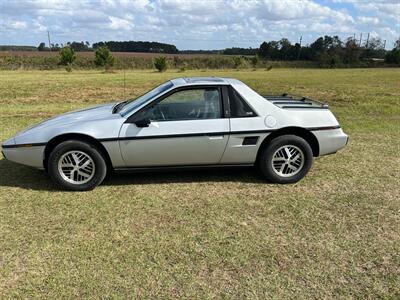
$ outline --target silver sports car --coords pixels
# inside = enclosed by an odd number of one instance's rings
[[[278,96],[261,96],[245,84],[233,78],[194,77],[173,79],[164,83],[136,99],[93,107],[60,115],[23,130],[2,144],[2,151],[5,158],[14,162],[46,170],[54,181],[64,189],[81,191],[92,189],[101,183],[109,171],[143,170],[147,169],[254,165],[258,167],[269,181],[277,183],[295,183],[307,174],[315,157],[334,153],[346,145],[348,138],[327,105],[305,98],[296,98],[285,94]]]

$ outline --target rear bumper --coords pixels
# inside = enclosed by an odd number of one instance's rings
[[[348,141],[348,135],[344,133],[340,127],[339,129],[325,130],[317,131],[313,131],[313,132],[317,139],[319,144],[319,154],[320,156],[334,153],[343,148],[347,145]]]

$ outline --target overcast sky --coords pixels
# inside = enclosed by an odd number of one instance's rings
[[[400,0],[230,0],[56,0],[0,0],[0,44],[29,45],[37,45],[42,41],[47,43],[47,30],[51,31],[52,43],[64,43],[68,41],[87,41],[92,42],[110,40],[134,40],[157,41],[174,44],[180,49],[218,49],[235,46],[242,47],[258,47],[263,40],[276,40],[286,37],[293,42],[297,42],[302,35],[304,44],[311,42],[321,35],[337,35],[344,39],[355,34],[363,33],[363,41],[369,32],[374,36],[378,36],[387,41],[387,49],[392,48],[394,41],[400,37]]]

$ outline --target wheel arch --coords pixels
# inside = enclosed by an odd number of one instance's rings
[[[265,138],[262,142],[259,148],[257,155],[256,161],[258,161],[263,148],[271,141],[275,138],[279,136],[286,135],[294,135],[302,138],[306,141],[307,141],[311,148],[313,153],[314,158],[315,157],[319,156],[319,152],[320,150],[318,141],[316,137],[313,133],[306,129],[299,127],[285,127],[273,132],[266,137]]]
[[[47,143],[45,148],[44,153],[43,165],[46,170],[47,168],[47,162],[51,152],[56,146],[65,141],[72,140],[77,140],[89,143],[96,147],[100,151],[104,158],[106,162],[107,168],[108,170],[112,170],[113,168],[109,154],[105,147],[98,140],[91,136],[83,134],[77,133],[70,133],[66,134],[62,134],[54,137]]]

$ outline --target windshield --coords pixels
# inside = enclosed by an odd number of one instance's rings
[[[128,101],[122,108],[120,112],[121,115],[124,116],[128,114],[136,109],[153,98],[157,96],[171,88],[174,85],[169,81],[168,81],[139,97],[135,99],[128,100]]]

